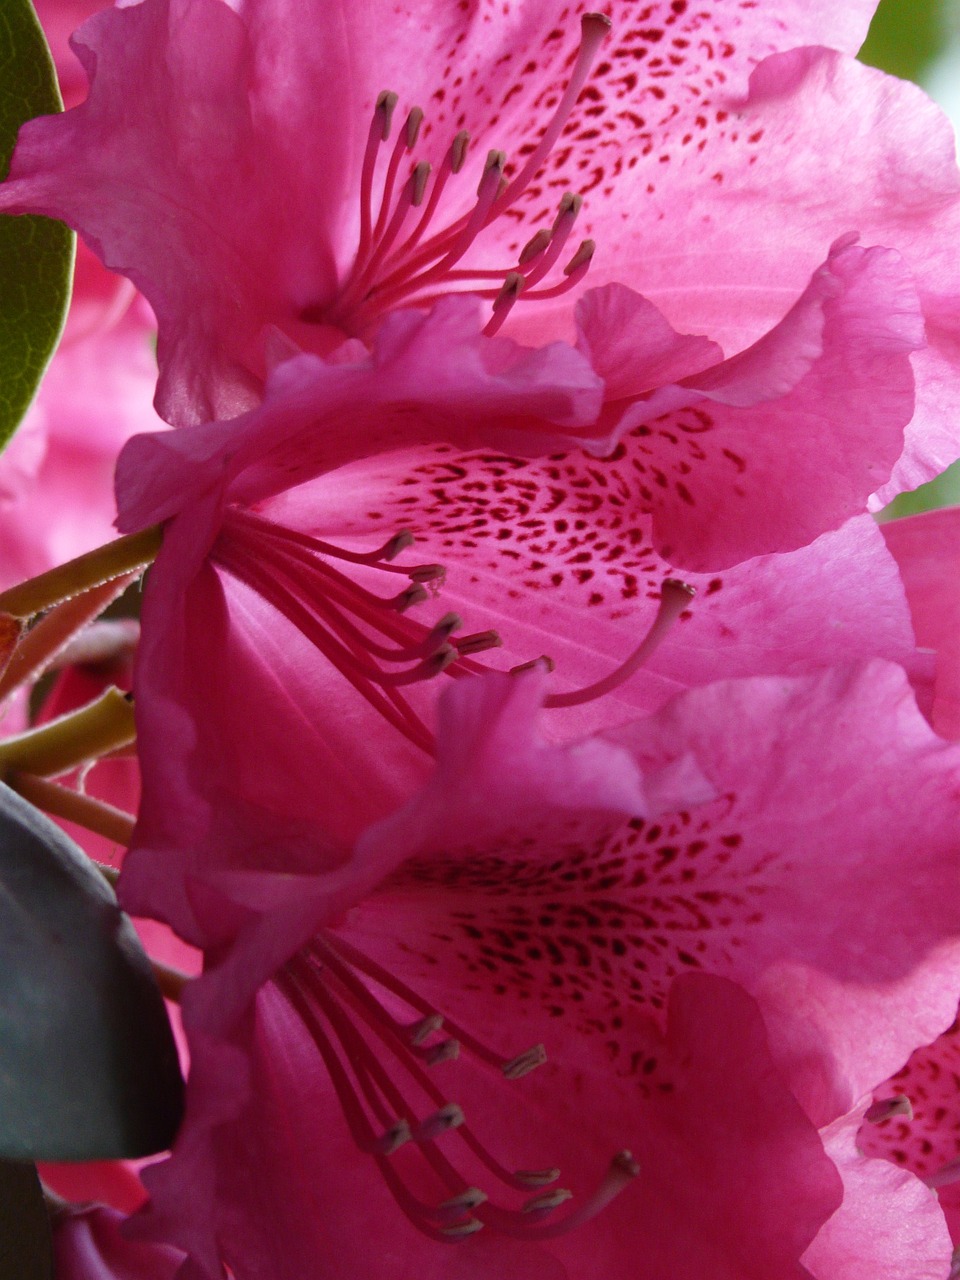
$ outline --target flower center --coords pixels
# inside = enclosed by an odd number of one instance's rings
[[[500,1234],[539,1240],[571,1229],[601,1211],[640,1171],[627,1150],[617,1154],[592,1195],[560,1216],[554,1212],[573,1198],[568,1190],[554,1185],[560,1177],[559,1168],[511,1170],[501,1163],[474,1132],[461,1106],[449,1100],[430,1073],[431,1066],[458,1058],[461,1048],[505,1080],[514,1081],[541,1066],[547,1057],[539,1044],[507,1060],[444,1017],[387,970],[334,934],[325,931],[288,963],[278,978],[278,986],[318,1048],[357,1147],[374,1159],[394,1200],[416,1228],[435,1241],[456,1242],[486,1227]],[[412,1148],[416,1159],[399,1162],[392,1158],[400,1148]]]
[[[454,137],[435,175],[428,162],[414,158],[424,114],[419,107],[411,108],[387,158],[386,152],[399,97],[386,90],[378,96],[370,126],[361,174],[359,241],[354,261],[333,304],[311,305],[300,311],[300,319],[310,323],[334,324],[352,333],[363,333],[380,315],[400,304],[426,305],[451,289],[472,293],[493,303],[486,334],[496,333],[517,301],[552,299],[575,287],[587,272],[596,245],[584,240],[564,265],[558,282],[541,284],[563,256],[583,200],[578,195],[564,194],[552,226],[538,230],[518,255],[518,261],[498,269],[471,269],[461,264],[480,235],[517,203],[552,151],[588,77],[598,51],[612,24],[603,14],[590,13],[581,18],[581,43],[567,85],[541,138],[518,173],[507,179],[505,152],[491,149],[485,159],[473,207],[453,215],[450,206],[463,210],[462,172],[467,166],[470,137],[464,130]],[[397,179],[405,157],[411,162],[408,177],[397,190]]]
[[[455,613],[446,613],[430,628],[405,616],[408,609],[438,594],[446,575],[442,564],[397,565],[391,562],[415,542],[412,532],[401,530],[373,552],[352,551],[270,521],[248,510],[228,508],[211,557],[220,567],[261,596],[307,638],[373,708],[408,739],[432,756],[436,752],[433,735],[410,701],[407,691],[442,673],[456,678],[492,671],[474,657],[503,643],[496,630],[457,636],[463,620]],[[647,661],[692,599],[694,589],[674,579],[664,579],[658,612],[648,632],[627,659],[602,679],[578,690],[547,695],[544,704],[549,709],[577,706],[614,691]],[[400,592],[382,597],[353,576],[400,575],[407,583]],[[513,675],[538,665],[553,670],[552,660],[544,656],[511,669]]]

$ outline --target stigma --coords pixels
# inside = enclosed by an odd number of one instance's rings
[[[471,293],[491,305],[485,333],[494,335],[515,306],[558,297],[577,286],[588,271],[596,246],[589,238],[578,245],[571,239],[583,199],[572,193],[563,195],[551,226],[538,229],[513,261],[492,269],[470,268],[470,252],[491,225],[514,208],[551,154],[577,101],[612,23],[605,15],[591,12],[582,16],[580,43],[567,84],[544,130],[522,165],[512,173],[505,152],[489,149],[479,169],[470,160],[470,135],[464,130],[453,136],[436,170],[416,155],[425,113],[414,105],[395,132],[399,95],[386,89],[377,96],[367,136],[360,176],[358,242],[353,261],[332,301],[305,306],[297,315],[302,322],[333,325],[361,337],[386,312],[400,305],[427,306],[447,292]],[[475,196],[465,198],[468,183],[476,183]]]

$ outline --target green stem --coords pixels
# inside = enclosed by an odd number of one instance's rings
[[[33,774],[41,778],[57,776],[133,741],[136,735],[132,701],[117,688],[111,687],[93,702],[79,710],[0,742],[0,778],[4,779],[13,773]]]
[[[111,580],[145,567],[155,558],[161,544],[163,530],[159,524],[132,535],[127,535],[16,586],[0,594],[0,611],[19,618],[29,618],[42,611]]]

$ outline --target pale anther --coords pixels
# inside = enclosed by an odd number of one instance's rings
[[[525,1186],[534,1187],[548,1186],[559,1178],[561,1172],[559,1168],[548,1168],[541,1170],[518,1170],[514,1172],[514,1177]]]
[[[388,140],[390,135],[393,115],[398,102],[398,95],[394,92],[384,90],[378,96],[376,102],[375,113],[381,125],[381,139],[384,141]]]
[[[416,144],[418,139],[424,115],[423,110],[418,107],[413,107],[409,113],[407,119],[405,128],[406,142],[406,146],[408,150],[412,150]]]
[[[523,1205],[521,1210],[524,1214],[545,1213],[553,1210],[572,1198],[572,1192],[565,1188],[558,1188],[553,1191],[530,1199]]]
[[[512,1080],[521,1078],[545,1063],[548,1058],[543,1044],[537,1044],[502,1065],[501,1069],[505,1077]]]
[[[471,1218],[464,1222],[451,1226],[439,1227],[441,1233],[452,1238],[466,1237],[475,1233],[483,1229],[483,1224],[479,1219]]]
[[[489,1197],[484,1191],[476,1187],[469,1187],[464,1191],[456,1196],[444,1201],[438,1206],[440,1210],[472,1210],[487,1202]]]
[[[413,1137],[416,1142],[421,1144],[432,1141],[437,1137],[444,1133],[459,1127],[465,1123],[465,1117],[461,1108],[456,1104],[447,1104],[431,1115],[424,1119],[414,1132]]]
[[[429,1014],[408,1029],[411,1044],[418,1046],[424,1042],[430,1035],[440,1030],[443,1026],[443,1017],[438,1014]]]

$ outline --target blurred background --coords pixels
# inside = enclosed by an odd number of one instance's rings
[[[960,0],[881,0],[867,40],[860,54],[861,60],[896,75],[919,83],[945,110],[960,134]],[[945,505],[960,504],[960,465],[959,461],[937,480],[908,495],[901,495],[886,509],[885,516],[894,517]]]

